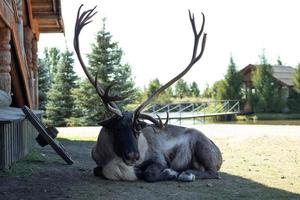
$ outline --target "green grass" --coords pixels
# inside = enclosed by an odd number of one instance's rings
[[[101,129],[99,126],[93,126],[89,127],[65,127],[57,128],[59,132],[57,136],[58,139],[65,139],[73,141],[96,141],[99,133]]]
[[[29,154],[19,161],[13,164],[11,168],[3,170],[0,170],[0,177],[3,176],[27,176],[31,175],[33,171],[34,171],[36,166],[35,163],[40,162],[45,162],[46,158],[42,155],[40,151],[36,149],[29,153]]]
[[[300,118],[300,112],[299,114],[293,113],[293,114],[275,113],[255,113],[257,114],[247,115],[243,115],[237,116],[237,120],[240,121],[247,121],[264,120],[299,120]]]

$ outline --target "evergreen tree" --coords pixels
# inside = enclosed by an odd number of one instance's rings
[[[251,95],[250,99],[251,103],[252,106],[255,112],[280,112],[284,107],[284,102],[282,98],[281,91],[278,84],[274,79],[272,76],[272,67],[271,65],[267,63],[267,60],[264,54],[260,57],[260,61],[261,60],[259,65],[257,65],[252,77],[253,86],[255,90],[255,93]]]
[[[55,73],[57,72],[58,64],[59,61],[61,56],[61,53],[59,49],[55,47],[49,49],[47,48],[45,48],[43,54],[44,52],[44,57],[43,61],[46,65],[48,67],[48,71],[51,82],[52,83],[54,79]]]
[[[237,71],[236,69],[236,65],[234,62],[232,57],[231,56],[229,65],[227,71],[227,72],[225,76],[225,80],[226,84],[223,86],[225,86],[225,90],[224,99],[235,100],[240,100],[242,95],[241,96],[242,79],[240,75]]]
[[[228,88],[227,83],[225,80],[220,80],[215,82],[212,88],[212,96],[215,98],[213,99],[222,100],[226,99],[226,89]]]
[[[198,97],[199,97],[200,93],[200,91],[198,87],[198,84],[194,81],[193,81],[190,87],[190,92],[191,96]]]
[[[58,63],[60,59],[61,55],[61,53],[59,49],[57,48],[50,48],[49,53],[50,69],[50,77],[53,82],[54,79],[54,75],[55,77],[57,70],[58,72]]]
[[[39,64],[38,71],[39,75],[38,78],[38,82],[39,100],[39,109],[41,110],[45,110],[45,106],[47,101],[47,94],[50,88],[51,84],[49,70],[49,65],[42,59],[38,59],[38,66]]]
[[[293,87],[296,92],[300,93],[300,64],[298,64],[298,66],[296,68],[295,72],[294,72],[292,80],[293,82],[294,87]]]
[[[212,98],[212,93],[213,93],[211,88],[210,88],[208,84],[206,84],[206,86],[202,95],[203,98]]]
[[[159,79],[156,78],[156,79],[151,80],[146,91],[147,97],[150,97],[155,91],[161,87],[161,83],[160,83]]]
[[[110,90],[110,95],[122,95],[125,91],[131,97],[124,101],[117,103],[121,110],[124,110],[124,106],[129,103],[133,102],[137,97],[137,92],[134,87],[134,83],[131,76],[131,67],[127,64],[123,64],[121,63],[123,52],[119,47],[117,42],[112,42],[112,35],[106,29],[105,24],[105,20],[103,20],[103,26],[101,30],[97,33],[95,43],[92,44],[92,52],[88,54],[89,68],[90,73],[95,77],[98,71],[98,78],[99,82],[104,89],[113,83],[113,87]],[[106,117],[106,116],[112,114],[107,112],[105,108],[91,83],[86,80],[80,83],[80,89],[76,91],[77,97],[76,101],[79,105],[82,110],[83,116],[83,123],[87,125],[97,125],[98,122]],[[79,91],[82,94],[78,94]]]
[[[45,106],[47,103],[47,94],[50,88],[53,81],[54,73],[57,69],[58,62],[60,58],[60,50],[56,48],[45,48],[43,52],[44,58],[38,60],[39,70],[38,84],[39,94],[39,109],[44,110],[45,110]]]
[[[154,99],[154,102],[157,103],[167,103],[171,102],[171,97],[173,96],[173,92],[171,86],[164,91],[161,92],[159,96]],[[155,79],[151,80],[146,90],[145,89],[146,97],[145,99],[149,97],[162,86],[158,78]]]
[[[294,87],[293,88],[290,92],[288,100],[288,107],[290,111],[296,113],[300,113],[300,65],[299,63],[293,75],[293,79],[292,79]]]
[[[46,105],[46,120],[45,118],[46,123],[55,126],[67,126],[68,119],[74,116],[74,107],[75,109],[74,96],[72,95],[72,91],[76,86],[76,80],[78,79],[73,69],[73,65],[74,61],[72,57],[74,55],[67,50],[61,54],[61,58],[58,63],[56,72],[53,78],[53,82],[50,89],[48,93],[48,101]]]
[[[184,98],[182,97],[190,96],[190,90],[188,85],[187,82],[186,82],[182,79],[180,79],[176,82],[175,87],[175,93],[176,97],[177,97]]]

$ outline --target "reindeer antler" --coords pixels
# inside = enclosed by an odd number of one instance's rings
[[[138,123],[138,119],[140,118],[144,118],[145,120],[145,115],[141,115],[141,111],[157,96],[163,91],[169,87],[178,80],[183,77],[202,56],[205,48],[207,34],[205,33],[203,34],[205,22],[205,17],[203,13],[201,13],[202,15],[203,20],[201,28],[199,32],[197,32],[196,27],[194,15],[193,13],[192,15],[189,9],[189,16],[192,28],[194,35],[194,45],[193,50],[192,57],[190,62],[184,70],[168,82],[155,91],[152,95],[141,104],[134,112],[134,117],[135,123]],[[203,33],[200,53],[198,53],[198,44]],[[161,119],[154,124],[158,124],[162,125]],[[157,120],[153,118],[149,121]],[[149,117],[146,118],[149,120]]]
[[[83,3],[79,8],[77,14],[76,22],[75,25],[74,38],[73,42],[74,48],[80,63],[86,75],[91,83],[95,88],[98,94],[102,100],[106,108],[113,113],[119,116],[122,116],[122,112],[114,102],[115,101],[119,101],[124,99],[127,97],[113,96],[109,96],[109,91],[113,85],[113,84],[109,85],[105,90],[102,88],[98,82],[98,71],[95,78],[90,74],[82,58],[79,46],[79,35],[83,27],[92,22],[91,18],[98,12],[95,11],[96,7],[96,6],[92,9],[86,10],[81,13],[81,8],[83,7]]]

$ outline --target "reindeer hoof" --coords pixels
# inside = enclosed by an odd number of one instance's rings
[[[176,171],[169,168],[168,168],[164,170],[163,169],[162,175],[168,180],[172,180],[177,178],[178,174],[178,172],[176,172]]]
[[[189,172],[182,172],[177,178],[178,181],[186,182],[190,182],[194,181],[196,177],[195,176],[195,175]]]

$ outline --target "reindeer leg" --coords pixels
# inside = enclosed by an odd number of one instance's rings
[[[140,178],[147,182],[155,182],[160,181],[173,180],[177,178],[178,174],[179,173],[159,163],[148,160],[141,164],[139,170],[141,171],[141,175]]]
[[[191,173],[195,175],[197,179],[216,179],[220,178],[218,171],[222,163],[222,157],[220,152],[217,146],[212,142],[208,139],[207,140],[203,138],[203,139],[196,142],[195,147],[195,154],[194,152],[195,159],[194,168],[196,169],[184,171],[186,172],[184,173]]]

